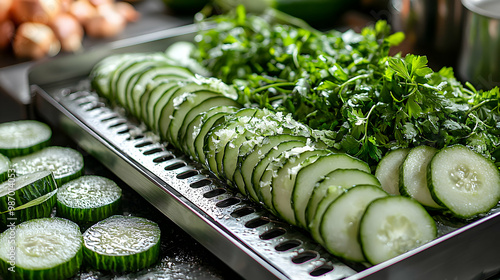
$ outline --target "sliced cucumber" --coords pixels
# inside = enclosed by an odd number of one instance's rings
[[[455,145],[442,149],[434,155],[429,165],[428,172],[428,179],[429,185],[433,198],[448,209],[455,215],[462,218],[470,218],[482,213],[486,213],[491,209],[496,206],[500,198],[500,172],[493,162],[487,159],[481,155],[462,145]]]
[[[427,180],[427,167],[432,158],[437,151],[435,148],[423,145],[411,149],[401,165],[399,185],[400,183],[400,191],[401,195],[413,198],[425,206],[431,208],[438,209],[443,207],[436,203],[433,199],[429,190]]]
[[[51,146],[26,156],[16,157],[12,159],[12,167],[18,175],[23,175],[38,171],[45,170],[51,171],[54,175],[57,185],[59,186],[73,179],[78,177],[83,173],[84,161],[81,153],[71,148],[55,146]]]
[[[0,124],[0,153],[10,158],[25,155],[39,150],[49,145],[52,136],[52,132],[49,126],[41,122],[33,120],[21,120],[17,121],[7,122]]]
[[[234,114],[233,112],[226,112],[217,112],[214,114],[205,118],[200,125],[200,127],[197,131],[197,135],[195,136],[194,145],[196,156],[198,162],[206,166],[206,156],[204,150],[205,145],[208,138],[208,134],[213,130],[211,129],[218,126],[224,122]]]
[[[400,149],[392,150],[385,155],[378,164],[375,173],[375,175],[381,183],[382,188],[390,194],[395,195],[400,195],[399,186],[399,179],[400,167],[407,155],[410,150],[409,148]]]
[[[134,271],[148,267],[158,260],[160,249],[160,229],[157,224],[149,220],[138,217],[114,215],[95,224],[85,231],[83,235],[84,241],[84,251],[85,261],[91,265],[94,269],[106,270],[118,272],[129,271]]]
[[[231,115],[231,118],[227,119],[220,125],[210,130],[206,137],[204,150],[207,166],[215,175],[220,176],[222,174],[218,168],[221,164],[223,157],[223,152],[226,144],[234,138],[237,134],[245,129],[245,125],[249,122],[258,111],[258,109],[252,108],[245,108]]]
[[[2,154],[0,154],[0,183],[1,183],[8,179],[11,163],[10,159]],[[13,173],[13,170],[12,171]]]
[[[385,191],[375,186],[364,185],[351,188],[341,195],[330,204],[326,210],[321,221],[320,230],[321,236],[326,248],[335,255],[351,261],[361,262],[365,260],[358,237],[360,221],[364,212],[369,204],[374,200],[388,195]],[[371,233],[376,235],[376,231]]]
[[[252,174],[252,185],[249,189],[249,193],[255,201],[259,201],[276,214],[273,204],[272,189],[272,184],[273,176],[275,176],[278,169],[282,166],[281,157],[285,154],[289,154],[294,151],[299,151],[303,148],[308,147],[307,142],[300,140],[291,140],[280,143],[275,149],[273,148],[264,156],[254,168]]]
[[[198,158],[197,145],[197,140],[200,142],[198,146],[201,151],[204,144],[204,136],[197,138],[202,131],[202,126],[207,123],[206,127],[206,131],[209,131],[208,127],[212,125],[208,122],[213,115],[218,115],[211,119],[211,120],[215,121],[224,115],[236,112],[238,109],[238,107],[228,106],[216,106],[218,107],[213,107],[202,113],[196,116],[187,126],[183,142],[184,142],[186,146],[187,152],[194,160],[200,162],[205,162]]]
[[[298,148],[300,153],[289,156],[285,152],[284,156],[285,160],[282,167],[277,170],[276,176],[273,176],[271,188],[274,209],[284,220],[293,225],[297,225],[297,222],[292,204],[292,195],[297,175],[300,171],[302,169],[318,160],[322,156],[332,152],[327,150],[315,149],[310,150]]]
[[[5,229],[9,225],[11,221],[15,221],[16,224],[26,221],[34,219],[42,218],[46,218],[50,217],[53,211],[56,202],[56,198],[57,188],[51,192],[37,198],[15,208],[4,212],[0,213],[0,229]]]
[[[333,196],[329,193],[338,193],[339,190],[343,191],[355,186],[368,184],[369,185],[380,186],[380,183],[375,176],[367,172],[357,169],[337,169],[327,174],[322,180],[317,182],[306,206],[306,219],[308,227],[313,235],[314,236],[319,236],[319,225],[324,212],[329,203],[324,200],[332,200]],[[330,198],[325,199],[326,195]]]
[[[69,219],[80,224],[94,223],[115,214],[119,210],[122,194],[122,190],[114,181],[100,176],[90,175],[86,175],[80,177],[65,184],[60,187],[57,196],[57,214],[62,217]]]
[[[235,178],[235,183],[240,190],[244,189],[245,191],[241,193],[246,193],[255,200],[259,202],[259,198],[255,191],[253,187],[252,178],[252,174],[254,169],[258,164],[262,158],[263,158],[268,154],[271,149],[278,149],[278,146],[282,143],[289,141],[297,140],[306,143],[307,138],[300,136],[294,136],[287,134],[279,134],[265,137],[261,142],[260,145],[256,145],[250,152],[243,156],[239,160],[239,165],[235,174]],[[236,177],[239,172],[241,175],[241,180],[236,178]]]
[[[179,132],[181,128],[183,122],[186,116],[192,108],[199,104],[204,103],[208,99],[216,97],[221,97],[222,95],[213,91],[209,90],[200,90],[180,96],[175,100],[173,100],[174,104],[173,110],[171,114],[171,120],[168,126],[167,134],[167,138],[174,147],[181,149],[179,142]]]
[[[360,221],[359,237],[364,255],[369,262],[374,265],[385,261],[416,248],[426,243],[431,241],[437,237],[437,230],[436,223],[421,204],[409,198],[400,196],[390,196],[374,200],[367,208]]]
[[[169,65],[161,67],[154,67],[147,71],[140,73],[138,79],[134,84],[130,84],[128,90],[127,95],[128,107],[132,114],[138,117],[141,115],[140,99],[157,80],[163,80],[167,79],[172,80],[176,79],[181,80],[186,80],[195,77],[190,71],[185,68]]]
[[[225,106],[239,108],[242,106],[234,100],[224,96],[214,96],[216,97],[209,98],[200,103],[193,106],[185,116],[181,125],[179,129],[177,137],[181,147],[184,152],[190,154],[188,147],[189,144],[186,141],[186,131],[189,130],[191,125],[199,125],[201,119],[195,124],[190,123],[198,116],[203,113],[207,112],[211,109],[216,107]],[[193,145],[193,137],[191,140]]]
[[[298,225],[306,229],[308,228],[306,216],[306,209],[316,183],[333,171],[340,168],[353,169],[357,169],[370,173],[370,168],[368,164],[358,159],[346,154],[340,153],[326,155],[321,157],[313,163],[303,168],[297,173],[295,183],[292,191],[291,202],[293,206],[294,214]]]
[[[38,172],[30,173],[16,177],[12,177],[8,180],[0,184],[0,212],[3,212],[13,210],[18,207],[47,194],[57,189],[57,184],[51,171],[40,171]]]
[[[168,100],[163,107],[159,108],[159,118],[155,120],[158,124],[158,132],[160,136],[167,141],[171,142],[170,135],[168,131],[170,127],[170,123],[173,119],[173,113],[176,108],[186,97],[191,95],[195,92],[199,91],[203,91],[207,89],[207,85],[201,85],[195,82],[190,82],[176,89],[170,96]],[[211,91],[211,96],[215,95]]]
[[[148,101],[146,112],[149,112],[147,118],[145,121],[148,126],[155,132],[159,132],[159,125],[158,121],[162,112],[162,110],[166,105],[170,99],[170,97],[185,83],[177,81],[172,85],[169,81],[169,83],[162,84],[155,88],[153,93]]]
[[[110,80],[112,76],[118,67],[120,65],[133,56],[133,54],[127,54],[117,54],[108,56],[104,58],[95,65],[91,71],[89,77],[91,81],[91,85],[94,90],[100,95],[106,98],[110,98]]]
[[[41,218],[27,221],[7,230],[0,235],[0,273],[7,279],[45,279],[49,280],[66,279],[71,277],[79,271],[83,259],[82,248],[83,241],[79,226],[71,221],[60,218]],[[16,259],[11,259],[13,254]]]

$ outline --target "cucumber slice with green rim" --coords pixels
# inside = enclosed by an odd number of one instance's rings
[[[289,154],[289,151],[294,151],[300,148],[308,146],[306,142],[301,140],[290,140],[279,144],[276,149],[272,148],[258,163],[253,170],[252,175],[252,186],[249,190],[254,190],[248,192],[255,201],[259,201],[264,204],[267,208],[273,212],[275,212],[273,204],[272,189],[272,181],[277,171],[282,165],[281,161],[282,154]]]
[[[208,90],[202,90],[178,96],[176,100],[173,100],[174,104],[173,110],[171,116],[171,120],[169,124],[166,136],[170,143],[176,148],[181,149],[179,142],[179,131],[186,116],[192,108],[201,103],[205,102],[207,99],[222,96],[218,93]]]
[[[71,221],[61,218],[46,218],[29,220],[5,231],[0,236],[0,273],[7,279],[34,279],[39,280],[44,279],[51,280],[66,279],[76,274],[79,270],[82,263],[83,257],[82,249],[83,241],[79,226]],[[10,259],[12,255],[15,255],[15,260]]]
[[[84,251],[85,261],[91,265],[94,269],[106,270],[118,272],[129,271],[134,271],[148,267],[158,260],[160,249],[160,229],[157,224],[144,218],[128,216],[115,215],[105,219],[95,224],[85,231],[83,235],[84,241]]]
[[[50,217],[53,211],[56,201],[56,194],[58,190],[56,189],[51,192],[37,198],[15,208],[4,212],[0,213],[0,228],[5,229],[13,220],[17,224],[26,221],[34,219],[42,218],[46,218]]]
[[[323,155],[325,155],[332,152],[325,150],[320,150],[316,149],[308,150],[308,147],[306,147],[297,149],[298,153],[293,152],[290,157],[286,152],[283,157],[285,160],[283,166],[279,168],[276,174],[273,178],[271,188],[274,209],[284,220],[293,225],[297,225],[297,222],[292,204],[292,194],[298,172],[303,168],[315,162]]]
[[[113,101],[119,104],[123,105],[123,101],[125,90],[123,89],[126,85],[130,77],[137,72],[130,70],[135,69],[133,65],[146,61],[156,61],[168,63],[169,61],[163,53],[138,53],[134,55],[127,58],[129,59],[122,60],[116,67],[111,76],[109,80],[110,84],[110,91],[109,98]]]
[[[0,153],[10,158],[29,154],[39,150],[49,145],[52,136],[52,132],[50,128],[47,124],[33,120],[20,120],[18,121],[13,121],[0,124]]]
[[[57,215],[69,219],[80,224],[94,223],[115,214],[119,210],[122,194],[122,190],[114,181],[100,176],[92,175],[86,175],[80,177],[65,184],[60,187],[57,196]]]
[[[150,127],[151,120],[153,119],[154,107],[163,94],[165,92],[172,87],[177,85],[180,82],[184,80],[180,79],[159,79],[147,85],[146,91],[141,96],[139,102],[138,116],[137,117]]]
[[[273,135],[265,137],[260,144],[255,146],[250,152],[240,158],[237,170],[234,175],[235,179],[235,183],[240,191],[244,189],[243,193],[247,194],[256,201],[259,201],[259,197],[254,189],[252,181],[252,174],[254,169],[263,158],[272,150],[279,150],[279,144],[291,141],[300,141],[306,144],[307,138],[302,136],[296,136],[285,134],[280,134],[278,135]],[[241,180],[235,178],[241,173]]]
[[[466,147],[461,145],[455,145],[441,149],[435,154],[430,163],[428,169],[428,182],[433,198],[444,206],[456,216],[463,218],[471,218],[479,214],[488,212],[491,209],[496,206],[500,198],[500,172],[493,162],[487,159],[481,155]]]
[[[318,223],[325,209],[320,210],[320,204],[322,204],[324,199],[328,192],[331,192],[331,188],[335,189],[340,188],[345,190],[357,185],[367,184],[371,185],[380,186],[380,183],[376,177],[370,173],[357,169],[337,169],[329,173],[321,180],[316,183],[313,190],[306,207],[306,220],[310,229],[312,221],[316,221],[316,227],[320,225]],[[315,230],[319,230],[319,228],[315,228]]]
[[[427,177],[427,167],[435,153],[437,152],[437,149],[423,145],[411,149],[400,167],[400,173],[399,188],[401,195],[413,198],[422,204],[427,207],[436,209],[443,208],[433,200],[428,186]]]
[[[239,108],[242,106],[234,100],[224,96],[214,96],[216,97],[209,98],[198,104],[192,107],[189,111],[185,116],[183,121],[180,127],[177,138],[179,139],[179,143],[181,143],[181,147],[184,152],[189,153],[188,148],[188,144],[186,141],[186,132],[190,127],[192,121],[199,115],[210,110],[212,108],[223,106],[227,106],[232,107]]]
[[[323,198],[319,202],[314,208],[316,209],[315,216],[309,224],[309,231],[314,240],[320,244],[324,246],[326,245],[321,235],[320,228],[324,213],[330,204],[335,200],[348,189],[353,186],[345,187],[341,185],[337,185],[333,184],[328,187],[325,191]]]
[[[298,225],[306,229],[308,228],[306,216],[306,209],[316,183],[333,171],[340,168],[353,169],[357,169],[370,173],[370,168],[367,163],[349,155],[340,153],[326,155],[321,157],[313,163],[300,169],[297,173],[295,183],[293,187],[291,199],[296,220]],[[377,185],[381,185],[378,182]]]
[[[194,144],[196,155],[198,162],[206,166],[206,156],[204,150],[206,143],[206,139],[208,139],[208,135],[212,130],[214,128],[222,124],[228,118],[236,112],[217,112],[211,116],[207,116],[204,121],[200,124],[200,128],[196,135]]]
[[[91,71],[89,76],[91,83],[92,88],[100,95],[106,98],[110,98],[110,81],[111,77],[114,73],[120,64],[121,64],[134,55],[132,54],[116,54],[105,57],[101,60],[95,65]]]
[[[38,171],[44,170],[51,171],[54,175],[57,185],[59,186],[73,179],[78,177],[83,173],[84,163],[83,157],[81,153],[71,148],[55,146],[50,146],[31,154],[19,157],[12,158],[12,169],[14,169],[17,175],[23,175]]]
[[[197,140],[201,142],[199,146],[202,148],[204,144],[203,141],[205,137],[201,137],[198,139],[199,134],[202,132],[202,127],[206,122],[207,124],[206,128],[210,125],[210,121],[209,121],[212,116],[217,115],[217,116],[211,119],[215,121],[224,115],[236,112],[240,108],[229,106],[216,106],[218,107],[213,107],[202,113],[196,116],[188,125],[183,142],[187,145],[187,152],[195,161],[204,162],[198,158],[197,147],[196,149]],[[208,127],[206,131],[209,131]]]
[[[11,163],[10,159],[2,154],[0,154],[0,183],[1,183],[8,179]]]
[[[168,65],[167,66],[157,67],[153,67],[149,70],[138,74],[139,76],[136,82],[133,85],[131,81],[128,88],[127,95],[128,107],[132,114],[138,117],[140,116],[140,100],[141,98],[152,84],[161,79],[172,79],[185,80],[190,78],[194,78],[194,74],[185,68],[180,67],[176,66]]]
[[[51,171],[39,171],[22,175],[18,177],[11,177],[0,185],[0,212],[3,212],[13,210],[18,207],[47,194],[57,189],[57,184]]]
[[[399,186],[400,167],[403,162],[408,154],[410,150],[409,148],[400,148],[389,152],[384,156],[378,164],[376,168],[375,175],[381,183],[383,189],[390,194],[395,195],[400,195]]]
[[[146,112],[148,112],[145,122],[154,132],[159,132],[158,123],[162,108],[166,105],[170,98],[172,94],[178,90],[182,86],[182,82],[177,81],[172,84],[170,82],[161,84],[156,87],[151,95],[150,99],[148,101]]]
[[[237,134],[237,131],[243,130],[245,126],[259,110],[254,108],[245,108],[233,114],[221,124],[211,129],[207,135],[206,135],[204,151],[206,161],[206,165],[217,177],[221,176],[219,169],[218,171],[219,164],[222,160],[222,156],[223,150],[228,142],[234,138]]]
[[[377,198],[388,196],[386,192],[379,187],[366,185],[352,187],[342,194],[329,205],[324,214],[320,226],[320,231],[322,239],[328,251],[335,255],[351,261],[361,262],[365,261],[361,246],[358,237],[360,221],[364,212],[369,204]],[[371,233],[377,235],[375,231]]]
[[[379,198],[370,203],[362,217],[360,222],[359,233],[359,237],[364,256],[371,264],[375,265],[385,261],[416,248],[431,241],[437,237],[437,230],[436,223],[421,204],[409,198],[400,196],[389,196],[387,197]]]
[[[165,140],[171,142],[170,135],[168,131],[170,127],[170,123],[173,119],[173,113],[176,107],[188,96],[198,91],[203,91],[207,90],[207,86],[198,84],[195,82],[190,82],[183,85],[178,88],[170,95],[168,100],[163,107],[157,109],[160,109],[157,121],[158,125],[158,132],[160,136]],[[214,94],[213,92],[210,93]]]

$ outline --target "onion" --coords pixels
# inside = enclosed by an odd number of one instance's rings
[[[60,50],[60,44],[51,28],[48,26],[40,23],[26,22],[19,26],[14,37],[13,46],[14,54],[18,57],[23,58],[38,59],[47,56],[55,56]]]
[[[140,18],[140,14],[130,3],[124,2],[116,2],[115,7],[118,12],[119,13],[129,22],[135,22]]]
[[[78,51],[82,45],[81,45],[84,33],[83,27],[80,24],[76,18],[69,14],[65,13],[62,13],[55,17],[50,26],[61,43],[61,47],[63,51],[72,52]]]
[[[109,5],[114,3],[114,0],[89,0],[90,3],[96,7],[103,5]]]
[[[126,25],[126,21],[124,17],[115,9],[113,5],[102,5],[97,7],[97,14],[88,20],[85,24],[85,30],[87,34],[91,37],[97,37],[101,38],[106,37],[111,37],[116,35],[120,33],[125,29]]]
[[[52,20],[61,10],[61,3],[57,0],[15,0],[12,5],[11,12],[13,20],[18,24],[26,22],[34,22],[46,24],[49,24]]]
[[[81,23],[79,24],[83,24],[91,18],[97,14],[97,9],[87,0],[78,0],[73,2],[71,6],[69,12]]]
[[[7,20],[9,11],[12,5],[13,1],[14,0],[0,0],[0,22],[3,22]]]
[[[0,22],[0,50],[2,50],[6,49],[10,46],[15,30],[15,26],[13,22],[9,20],[5,20]]]

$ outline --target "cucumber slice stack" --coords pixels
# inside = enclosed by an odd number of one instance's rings
[[[114,181],[100,176],[90,175],[84,175],[63,185],[58,189],[57,198],[57,215],[69,219],[77,223],[93,223],[101,220],[115,214],[119,208],[122,194],[122,190]]]
[[[25,155],[39,150],[49,145],[52,136],[52,132],[49,126],[41,122],[33,120],[21,120],[17,121],[7,122],[0,124],[0,153],[10,158]]]
[[[0,154],[0,183],[1,183],[7,180],[9,175],[9,171],[10,169],[11,163],[10,159],[2,154]]]
[[[83,239],[78,225],[68,220],[60,218],[43,218],[27,221],[9,229],[0,234],[0,274],[6,279],[35,279],[40,280],[44,279],[51,280],[66,279],[74,275],[78,272],[83,260]]]
[[[11,221],[18,223],[32,219],[45,217],[49,217],[54,207],[57,189],[57,185],[51,172],[47,171],[41,171],[11,178],[0,185],[0,227],[3,228]]]
[[[55,180],[59,186],[73,179],[78,177],[83,173],[84,163],[83,157],[81,153],[71,148],[55,146],[50,146],[36,152],[23,156],[12,158],[12,167],[18,175],[23,175],[43,170],[47,170],[53,172]]]
[[[95,224],[86,230],[83,235],[84,243],[84,254],[86,262],[96,269],[118,272],[133,271],[145,268],[150,266],[158,260],[160,248],[160,237],[161,233],[157,224],[149,220],[138,217],[115,215],[101,221]]]

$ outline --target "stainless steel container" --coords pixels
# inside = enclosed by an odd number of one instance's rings
[[[459,52],[459,48],[461,41],[464,11],[463,7],[460,0],[391,0],[390,5],[391,19],[391,23],[395,31],[403,31],[406,36],[407,43],[409,46],[408,52],[413,53],[417,53],[430,56],[440,60],[440,64],[452,66],[456,63],[457,56]]]
[[[470,82],[480,88],[489,89],[500,85],[500,1],[496,0],[462,0],[463,5],[467,10],[464,34],[459,63],[459,74],[462,79]]]

